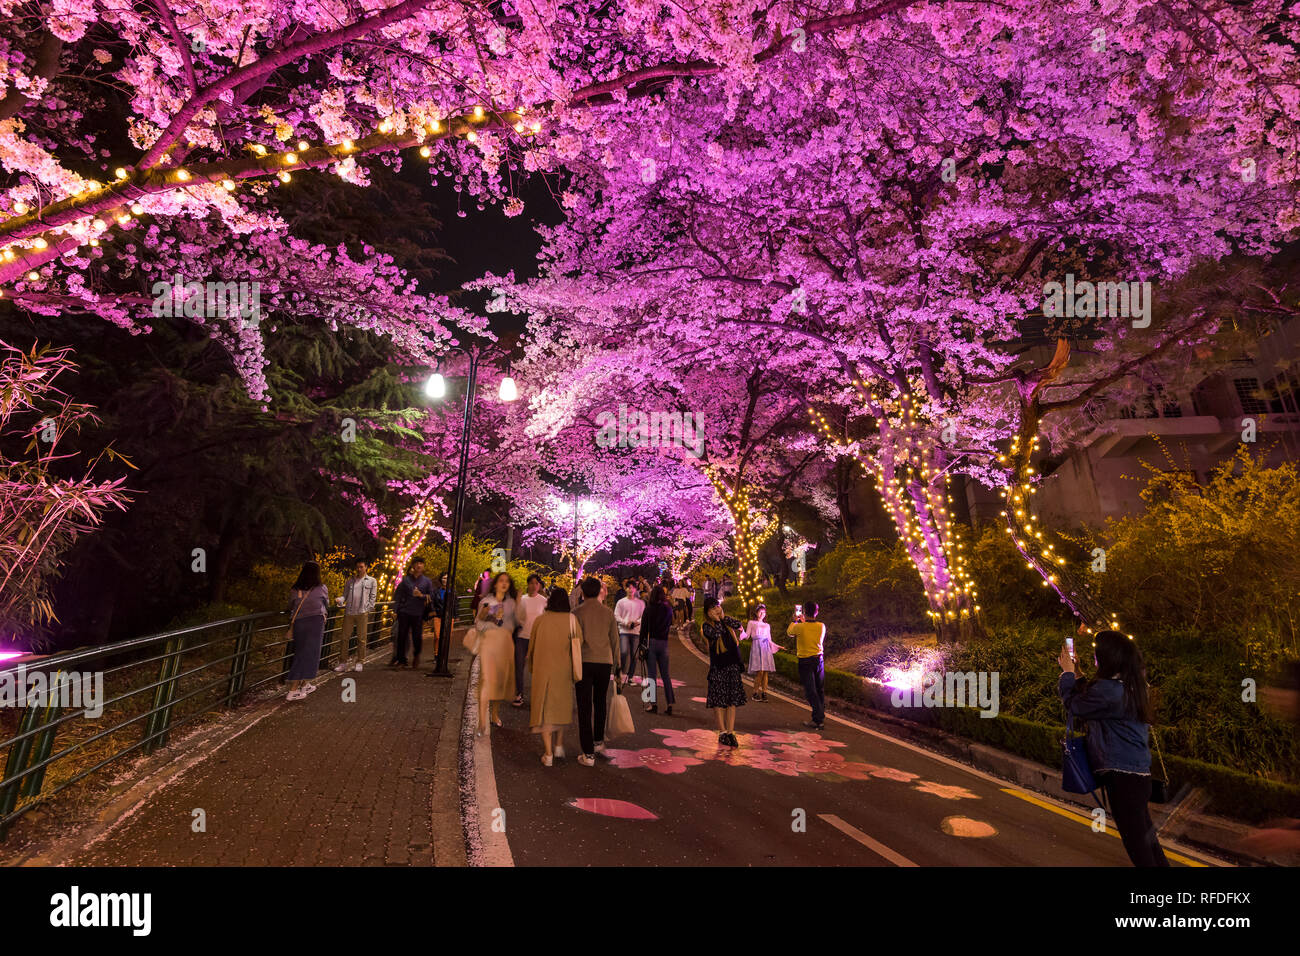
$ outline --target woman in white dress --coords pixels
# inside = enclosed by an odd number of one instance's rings
[[[752,617],[745,625],[745,635],[751,642],[751,646],[748,670],[753,677],[755,690],[752,696],[752,700],[766,702],[769,674],[775,670],[774,651],[783,649],[771,641],[770,626],[766,621],[766,608],[764,604],[760,604],[755,607]]]

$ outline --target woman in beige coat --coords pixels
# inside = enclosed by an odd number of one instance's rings
[[[570,612],[569,595],[558,586],[550,591],[545,611],[532,623],[527,660],[531,670],[530,697],[530,727],[532,732],[541,734],[544,751],[541,759],[544,766],[552,767],[554,757],[564,758],[563,738],[564,728],[574,721],[575,701],[572,643],[575,637],[580,643],[582,632],[576,618]]]
[[[500,716],[501,702],[511,697],[514,692],[514,668],[513,635],[516,625],[516,588],[509,574],[501,572],[493,578],[486,595],[481,598],[476,615],[476,624],[481,632],[479,648],[480,666],[479,735],[487,734],[489,721],[499,727],[503,726]]]

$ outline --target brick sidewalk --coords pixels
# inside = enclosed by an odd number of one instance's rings
[[[463,837],[446,822],[458,818],[458,807],[434,807],[435,781],[440,802],[453,802],[458,792],[456,755],[465,683],[465,660],[451,662],[456,679],[432,679],[408,669],[392,671],[380,666],[387,651],[363,672],[341,675],[356,679],[354,703],[342,702],[344,682],[335,676],[304,701],[280,705],[149,797],[87,846],[63,861],[72,865],[142,866],[229,865],[464,865]],[[206,833],[191,830],[196,807],[206,812]]]

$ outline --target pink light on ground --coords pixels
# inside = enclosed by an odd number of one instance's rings
[[[0,662],[1,662],[25,656],[26,652],[20,651],[10,651],[0,650]]]

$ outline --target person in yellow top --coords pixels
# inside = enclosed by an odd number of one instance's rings
[[[820,610],[816,601],[804,606],[797,606],[793,621],[787,628],[787,636],[795,638],[799,675],[812,711],[812,719],[804,725],[819,730],[823,729],[825,717],[825,678],[823,648],[826,631],[825,625],[815,620]]]

